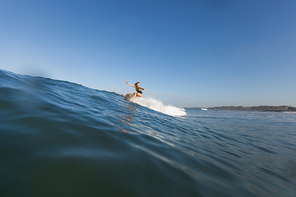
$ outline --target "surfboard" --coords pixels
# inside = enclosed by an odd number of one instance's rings
[[[127,94],[126,94],[124,98],[126,99],[124,100],[130,101],[131,99],[131,94],[129,93]]]

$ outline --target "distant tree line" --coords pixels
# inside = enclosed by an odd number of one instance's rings
[[[210,107],[206,109],[213,110],[227,110],[244,111],[272,111],[277,112],[292,111],[296,112],[296,107],[288,106],[284,105],[280,106],[270,106],[264,105],[266,106],[254,106],[250,107],[236,106],[228,106],[214,107]]]

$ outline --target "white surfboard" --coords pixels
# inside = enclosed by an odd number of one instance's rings
[[[126,99],[124,100],[130,101],[131,99],[131,94],[129,93],[127,94],[126,94],[124,98]]]

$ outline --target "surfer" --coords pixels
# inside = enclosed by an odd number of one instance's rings
[[[134,85],[130,84],[126,81],[126,83],[132,87],[134,87],[136,89],[136,93],[131,93],[131,99],[134,99],[136,97],[142,97],[143,95],[143,94],[142,90],[146,90],[146,88],[141,88],[140,86],[140,82],[136,82]]]

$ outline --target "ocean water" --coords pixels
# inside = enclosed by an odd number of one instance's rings
[[[0,70],[0,196],[26,196],[30,197],[39,196],[138,196],[206,196],[249,196],[296,196],[296,113],[219,111],[187,110],[164,104],[157,99],[147,98],[137,99],[133,102],[126,101],[122,95],[111,92],[92,89],[73,83],[37,77],[24,76]]]

